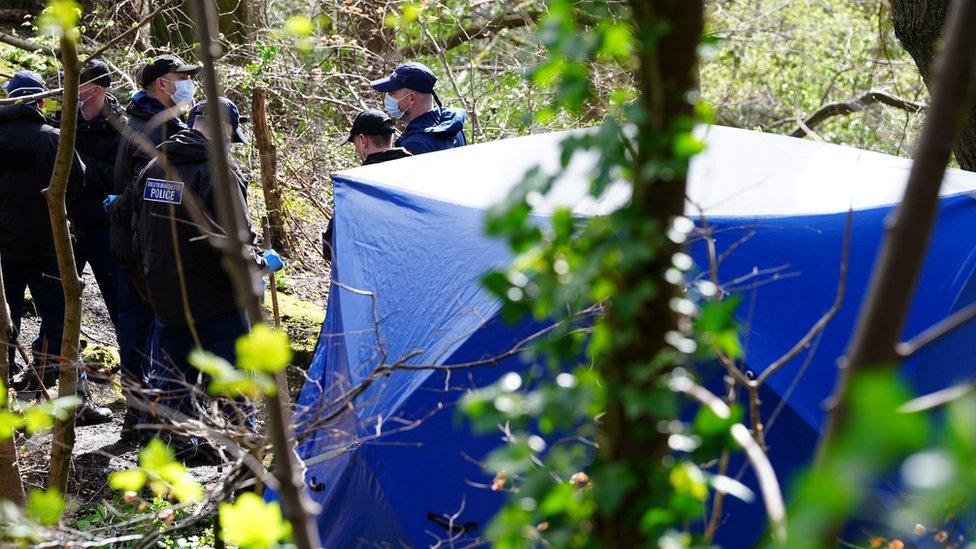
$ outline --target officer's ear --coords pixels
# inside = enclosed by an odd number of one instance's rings
[[[44,99],[40,99],[36,102],[38,110],[43,110],[45,104],[45,100]]]

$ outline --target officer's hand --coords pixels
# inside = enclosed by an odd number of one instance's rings
[[[270,272],[276,272],[283,268],[284,264],[282,259],[276,251],[272,249],[269,249],[265,252],[263,257]]]
[[[111,205],[118,197],[119,195],[109,194],[102,204],[103,210],[107,213]]]

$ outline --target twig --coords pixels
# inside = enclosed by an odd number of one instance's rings
[[[963,384],[957,385],[916,398],[902,405],[898,410],[903,413],[912,413],[931,410],[945,405],[949,403],[972,393],[976,388],[976,382],[968,382]]]
[[[135,32],[143,26],[151,21],[158,15],[164,11],[172,8],[182,3],[183,0],[172,0],[169,2],[165,3],[149,14],[137,23],[125,31],[114,37],[94,52],[84,58],[83,64],[91,60],[99,57],[124,38]]]
[[[846,285],[853,226],[853,210],[849,209],[846,222],[839,269],[837,287],[834,300],[831,306],[793,347],[764,370],[753,383],[757,386],[761,385],[785,364],[792,360],[807,348],[816,335],[824,330],[842,306],[846,290]]]
[[[976,317],[976,303],[973,303],[959,310],[948,317],[928,328],[907,342],[899,343],[896,348],[896,352],[901,359],[908,359],[923,348],[948,334],[972,320]]]

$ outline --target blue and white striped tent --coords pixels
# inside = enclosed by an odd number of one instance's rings
[[[381,375],[346,407],[325,407],[320,403],[344,398],[381,364],[441,365],[462,363],[500,354],[539,328],[529,321],[513,326],[499,320],[499,304],[480,287],[480,276],[512,259],[505,244],[484,236],[485,211],[500,200],[535,166],[552,173],[558,168],[561,142],[574,131],[497,141],[335,173],[335,200],[333,284],[319,344],[296,413],[310,496],[322,506],[319,525],[325,547],[421,546],[450,541],[460,545],[479,539],[504,496],[487,488],[491,481],[478,462],[501,442],[499,435],[475,436],[452,406],[466,391],[528,366],[515,357],[495,366],[450,373],[420,369]],[[744,295],[740,313],[746,368],[758,373],[798,341],[834,301],[847,211],[854,210],[847,291],[842,309],[809,349],[772,376],[764,390],[762,410],[771,457],[781,483],[788,488],[791,475],[809,460],[824,421],[822,403],[834,387],[837,360],[847,345],[882,236],[883,220],[901,197],[911,161],[848,147],[714,126],[700,129],[708,148],[693,163],[689,183],[688,218],[709,221],[722,262],[717,269],[723,290]],[[968,193],[976,189],[976,175],[950,169],[943,185],[940,216],[905,333],[907,338],[976,298],[976,203]],[[970,326],[939,342],[904,366],[904,376],[922,394],[976,375],[972,361],[976,326]],[[625,186],[598,202],[585,196],[594,157],[579,153],[560,178],[551,194],[536,201],[534,214],[543,224],[555,205],[571,205],[579,215],[604,214],[628,199]],[[728,502],[718,541],[729,547],[750,546],[766,530],[763,503]],[[689,247],[700,268],[708,264],[701,241]],[[753,486],[753,472],[743,466],[730,472]]]

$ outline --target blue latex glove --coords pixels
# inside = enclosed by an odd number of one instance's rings
[[[103,210],[107,213],[111,205],[118,197],[119,195],[109,194],[102,204]]]
[[[274,249],[269,249],[264,253],[263,257],[270,272],[276,272],[282,269],[284,265],[283,261],[279,254]]]

